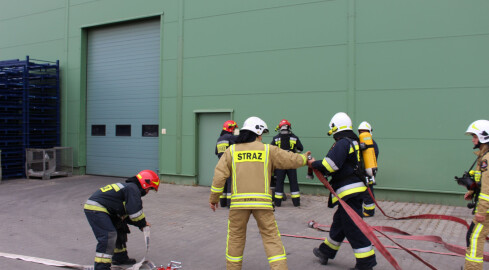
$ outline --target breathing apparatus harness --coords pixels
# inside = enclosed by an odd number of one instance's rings
[[[474,214],[476,209],[475,208],[478,202],[479,196],[481,189],[481,185],[480,178],[478,179],[474,179],[475,172],[472,170],[479,158],[478,156],[471,166],[468,171],[465,171],[461,177],[457,177],[457,176],[454,177],[457,184],[466,187],[468,191],[469,190],[473,191],[474,193],[472,197],[472,201],[467,204],[468,209],[473,209],[471,214]],[[480,171],[479,174],[480,176]]]
[[[355,156],[356,156],[356,164],[354,164],[354,170],[353,174],[364,181],[365,184],[368,185],[368,176],[365,171],[365,166],[363,160],[363,158],[360,152],[362,147],[358,141],[355,141],[358,143],[355,145],[355,144],[353,139],[349,137],[342,137],[349,141],[351,147],[353,147]],[[358,150],[355,146],[357,146],[356,145],[360,148]]]

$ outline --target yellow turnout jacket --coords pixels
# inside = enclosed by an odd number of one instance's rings
[[[232,176],[232,193],[230,209],[273,209],[270,183],[272,172],[276,169],[294,169],[306,165],[307,161],[307,157],[303,154],[298,154],[286,151],[281,149],[276,146],[265,144],[259,141],[255,141],[249,143],[235,144],[231,146],[224,152],[215,168],[209,203],[217,203],[222,192],[226,179]]]

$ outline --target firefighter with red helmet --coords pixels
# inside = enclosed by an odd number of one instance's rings
[[[276,182],[274,200],[275,206],[280,207],[282,200],[285,200],[286,196],[284,192],[284,181],[286,176],[288,176],[290,186],[290,190],[293,204],[296,207],[300,206],[300,192],[298,183],[297,178],[297,169],[285,169],[283,170],[275,170]],[[303,146],[300,140],[296,135],[291,132],[291,124],[287,119],[282,119],[276,128],[279,132],[276,136],[273,137],[271,144],[277,146],[282,149],[295,153],[301,153],[303,150]]]
[[[130,233],[128,224],[138,227],[141,231],[144,227],[151,225],[146,221],[143,210],[142,199],[150,190],[158,191],[160,180],[157,174],[150,170],[143,170],[135,176],[126,179],[125,183],[114,183],[101,188],[91,195],[84,205],[84,212],[96,238],[98,243],[96,248],[96,252],[94,266],[94,270],[110,270],[112,264],[116,265],[127,264],[134,264],[136,260],[128,257],[126,246],[127,238],[127,234]]]
[[[228,147],[235,143],[236,138],[233,134],[235,130],[238,126],[236,122],[232,120],[228,120],[224,122],[222,130],[216,144],[215,153],[220,160],[222,155]],[[221,207],[229,207],[231,198],[231,179],[229,178],[226,182],[224,187],[224,191],[220,197],[220,203]]]

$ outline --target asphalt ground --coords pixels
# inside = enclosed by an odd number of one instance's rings
[[[125,181],[121,178],[84,175],[46,180],[5,180],[0,183],[0,252],[31,256],[90,266],[94,260],[96,241],[83,212],[83,203],[97,189],[108,184]],[[225,269],[225,256],[228,209],[219,208],[215,213],[209,208],[208,199],[210,191],[208,187],[162,184],[158,193],[151,192],[143,198],[144,208],[148,221],[152,224],[151,231],[150,248],[147,258],[157,264],[166,265],[172,260],[181,262],[185,270],[204,270]],[[330,226],[335,209],[327,208],[327,196],[302,195],[300,208],[293,207],[291,200],[287,200],[275,212],[280,233],[324,238],[327,233],[307,227],[307,221],[312,220]],[[289,269],[347,269],[356,263],[349,243],[343,244],[335,259],[325,266],[320,264],[311,251],[323,241],[282,236],[287,254]],[[377,211],[375,216],[364,220],[372,226],[391,226],[415,235],[438,235],[447,243],[464,246],[466,230],[464,226],[452,221],[415,219],[398,221],[387,218]],[[472,216],[469,209],[463,207],[384,201],[379,204],[388,214],[397,217],[421,214],[439,214],[456,216],[470,223]],[[244,270],[269,269],[261,238],[254,218],[249,220],[243,266]],[[415,253],[438,269],[460,269],[464,262],[464,256],[445,255],[415,251]],[[129,255],[139,260],[145,255],[144,235],[137,228],[131,227],[128,244]],[[388,248],[403,270],[412,270],[430,269],[403,250]],[[31,270],[47,270],[60,268],[0,257],[0,269]],[[450,253],[441,243],[396,239],[398,243],[408,248],[443,253]],[[374,269],[394,269],[376,249],[378,265]],[[396,246],[384,238],[379,238],[385,246]],[[483,269],[489,269],[488,261]]]

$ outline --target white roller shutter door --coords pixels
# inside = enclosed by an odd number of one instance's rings
[[[159,95],[160,24],[159,20],[150,20],[90,29],[88,33],[87,60],[87,174],[118,176],[131,176],[144,169],[158,170],[158,129]],[[146,133],[142,134],[144,125]]]

